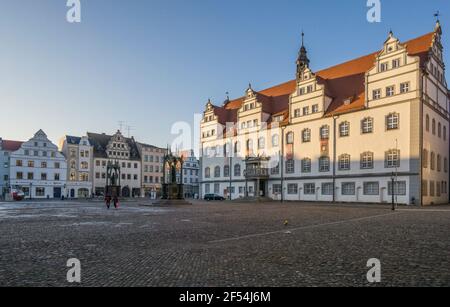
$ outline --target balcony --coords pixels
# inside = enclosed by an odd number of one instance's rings
[[[255,168],[247,168],[245,172],[245,177],[248,179],[268,179],[270,175],[270,170],[267,168],[262,168],[259,167]]]

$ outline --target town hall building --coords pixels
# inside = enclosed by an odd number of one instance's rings
[[[449,93],[445,77],[441,24],[437,22],[434,31],[403,43],[391,32],[377,52],[319,71],[313,70],[303,41],[299,52],[295,79],[265,90],[255,90],[250,84],[242,98],[226,101],[222,107],[208,101],[201,125],[201,194],[215,193],[232,199],[247,198],[268,198],[276,200],[301,201],[384,203],[391,202],[393,197],[396,203],[422,205],[449,203]]]

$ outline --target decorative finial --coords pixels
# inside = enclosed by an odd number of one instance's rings
[[[389,32],[389,36],[392,37],[393,37],[394,34],[392,28],[391,28]]]
[[[304,47],[304,38],[305,34],[302,28],[302,34],[301,32],[302,38],[302,47]]]
[[[439,17],[441,16],[440,11],[437,11],[434,15],[434,16],[436,19],[436,23],[440,23]]]
[[[249,85],[248,89],[252,89],[252,85],[249,81]]]

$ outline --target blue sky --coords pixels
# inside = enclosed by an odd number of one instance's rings
[[[446,0],[382,0],[382,22],[373,24],[366,22],[366,0],[331,1],[327,0],[108,0],[82,0],[82,21],[79,25],[66,22],[66,0],[0,0],[0,136],[6,139],[26,140],[39,128],[44,129],[52,140],[57,141],[65,134],[82,135],[87,131],[112,133],[119,128],[118,121],[123,121],[134,128],[130,133],[141,141],[163,146],[174,138],[169,131],[175,121],[193,122],[193,114],[202,112],[209,96],[217,104],[221,104],[229,90],[231,97],[241,97],[249,82],[258,90],[293,79],[295,75],[295,62],[300,42],[300,33],[303,28],[312,68],[318,70],[380,49],[390,29],[403,41],[432,31],[435,23],[433,12],[441,10],[445,48],[449,47],[446,29],[450,22],[450,2]],[[449,64],[449,52],[445,57]]]

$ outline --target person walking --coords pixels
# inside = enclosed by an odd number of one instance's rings
[[[115,209],[118,209],[119,205],[119,201],[117,196],[114,196],[113,201]]]
[[[105,202],[108,210],[109,208],[110,210],[111,202],[111,196],[107,195],[105,198]]]

